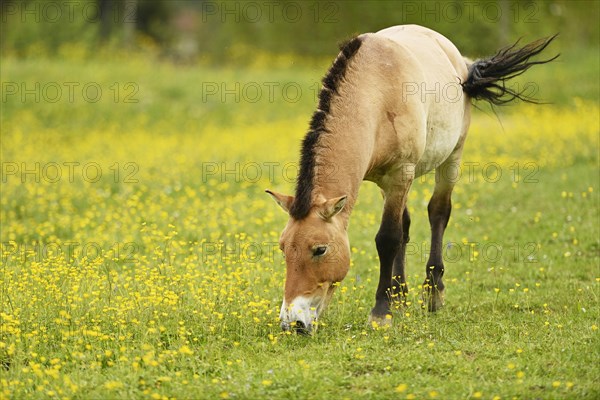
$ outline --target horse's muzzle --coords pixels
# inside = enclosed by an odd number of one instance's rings
[[[311,326],[306,326],[304,322],[300,321],[296,321],[292,323],[282,322],[281,321],[281,326],[282,330],[286,332],[290,331],[301,335],[310,335],[312,332]]]
[[[301,334],[310,334],[314,329],[314,324],[318,317],[318,305],[321,299],[317,298],[309,298],[302,296],[297,296],[289,305],[284,301],[282,304],[280,315],[281,327],[284,331],[290,331]]]

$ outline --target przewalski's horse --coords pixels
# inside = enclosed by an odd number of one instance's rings
[[[469,125],[472,99],[483,99],[495,104],[502,104],[518,98],[530,101],[522,92],[505,87],[505,81],[522,73],[533,65],[554,60],[529,61],[545,49],[554,37],[540,40],[519,48],[514,45],[499,51],[495,56],[473,62],[463,57],[454,45],[444,36],[424,27],[408,25],[388,28],[375,33],[362,34],[346,43],[323,80],[318,107],[312,118],[309,131],[303,140],[300,167],[295,196],[288,196],[266,190],[290,216],[279,242],[287,265],[284,299],[280,315],[282,328],[310,332],[319,316],[330,300],[337,282],[342,281],[349,270],[350,254],[347,232],[349,218],[362,180],[374,181],[382,190],[385,200],[381,225],[375,239],[380,262],[380,278],[370,319],[383,324],[391,319],[391,301],[406,294],[405,265],[405,246],[409,239],[410,218],[407,209],[407,196],[414,178],[436,169],[436,185],[428,207],[431,230],[431,248],[424,286],[425,305],[433,312],[442,306],[444,294],[442,248],[443,235],[451,213],[451,194],[455,183],[443,169],[458,167]]]

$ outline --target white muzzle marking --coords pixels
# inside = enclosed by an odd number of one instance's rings
[[[281,326],[283,330],[287,331],[293,328],[299,331],[305,330],[310,333],[316,328],[316,324],[315,324],[324,302],[320,296],[315,296],[311,298],[303,296],[298,296],[288,305],[284,299],[282,304],[280,314]]]

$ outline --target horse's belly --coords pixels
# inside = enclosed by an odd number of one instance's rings
[[[415,176],[417,177],[425,174],[433,170],[442,164],[452,153],[456,148],[462,133],[462,119],[454,118],[451,120],[446,120],[432,123],[428,126],[426,142],[425,148],[423,153],[415,167]]]

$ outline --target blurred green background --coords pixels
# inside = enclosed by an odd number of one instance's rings
[[[416,23],[432,28],[447,36],[467,56],[474,58],[489,55],[521,38],[523,43],[559,32],[559,36],[545,53],[548,57],[560,52],[562,57],[550,64],[535,68],[513,82],[523,88],[531,86],[533,97],[556,105],[573,106],[575,97],[598,102],[600,95],[599,71],[600,53],[600,2],[593,0],[514,1],[510,0],[372,1],[211,1],[126,0],[13,1],[1,0],[1,37],[0,44],[3,108],[0,122],[14,120],[21,111],[33,112],[44,127],[72,127],[76,133],[90,124],[106,124],[106,115],[124,131],[145,122],[150,127],[159,121],[168,121],[170,129],[183,130],[208,124],[231,125],[233,117],[240,123],[260,123],[305,115],[307,120],[314,109],[321,78],[336,54],[338,43],[357,33],[372,32],[397,24]],[[97,82],[105,94],[100,102],[68,101],[66,86],[58,104],[28,98],[25,90],[52,82],[71,82]],[[303,91],[298,99],[290,101],[281,90],[289,84]],[[259,86],[258,101],[250,101],[243,93]],[[218,85],[217,93],[207,96],[205,84]],[[277,83],[274,97],[268,98],[269,83]],[[117,95],[120,108],[106,94]],[[126,104],[127,95],[133,95],[135,102]],[[227,96],[228,89],[243,97]],[[519,109],[507,106],[502,112]],[[75,92],[81,98],[81,86]]]
[[[425,25],[451,38],[466,55],[483,55],[522,36],[529,38],[548,35],[558,32],[569,47],[598,47],[600,33],[598,24],[600,3],[594,0],[535,0],[515,1],[509,0],[371,1],[204,1],[136,0],[10,1],[2,0],[2,55],[12,54],[21,57],[56,56],[66,44],[79,43],[91,54],[101,46],[119,49],[126,45],[130,48],[151,47],[163,57],[191,62],[199,59],[212,62],[243,61],[237,57],[235,47],[240,44],[274,53],[292,53],[307,56],[331,56],[332,43],[354,34],[378,30],[392,25],[415,23]]]

